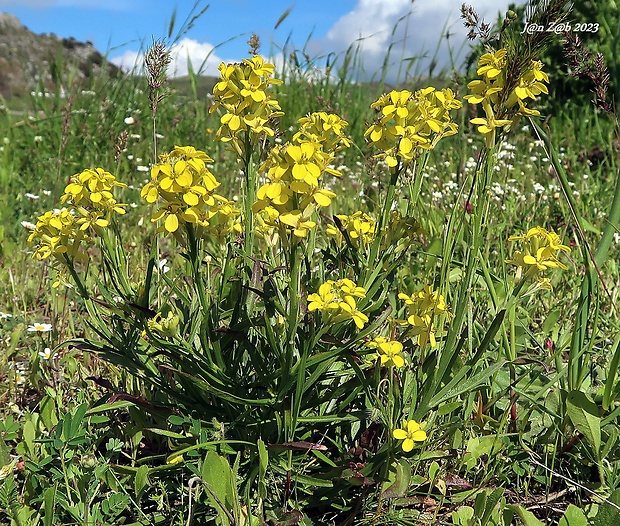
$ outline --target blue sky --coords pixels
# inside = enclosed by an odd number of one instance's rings
[[[328,55],[342,57],[345,50],[353,43],[358,42],[364,69],[370,76],[379,70],[392,42],[390,77],[395,80],[403,58],[427,54],[427,58],[419,61],[418,72],[428,72],[428,58],[434,54],[445,26],[451,34],[450,43],[457,63],[465,56],[467,49],[465,31],[459,19],[461,2],[452,0],[212,0],[199,2],[198,9],[210,5],[190,31],[181,37],[174,48],[175,61],[170,72],[173,76],[186,74],[188,57],[196,70],[208,56],[203,69],[207,74],[215,74],[220,62],[238,60],[247,56],[247,40],[253,31],[260,36],[262,44],[261,53],[281,60],[283,46],[288,41],[286,52],[303,49],[314,59]],[[23,24],[36,33],[54,33],[61,37],[73,37],[81,41],[91,41],[98,50],[127,70],[140,63],[141,53],[153,38],[166,38],[173,11],[176,7],[177,29],[192,10],[195,0],[162,1],[146,0],[0,0],[0,11],[16,15]],[[505,0],[470,0],[470,4],[488,21],[494,21],[500,9],[504,10],[509,2]],[[436,54],[440,68],[450,66],[450,53],[444,39]],[[277,20],[290,7],[290,15],[274,30]]]

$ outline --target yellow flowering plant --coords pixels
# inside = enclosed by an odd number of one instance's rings
[[[101,167],[74,175],[60,201],[66,208],[41,215],[30,238],[36,259],[53,258],[71,274],[85,305],[93,333],[69,342],[79,350],[95,352],[132,375],[153,393],[153,402],[174,404],[174,417],[157,423],[159,432],[175,446],[165,465],[209,476],[206,450],[219,456],[236,455],[235,471],[244,482],[247,495],[256,484],[266,502],[266,474],[286,483],[280,499],[288,504],[294,497],[290,482],[297,475],[308,476],[298,484],[347,482],[342,473],[368,429],[376,430],[376,447],[359,455],[366,463],[362,480],[369,485],[386,482],[402,455],[428,440],[424,419],[432,430],[437,408],[456,398],[460,405],[504,366],[506,359],[479,363],[499,333],[508,361],[515,362],[514,344],[503,324],[505,307],[497,298],[495,276],[482,256],[487,192],[492,170],[479,170],[492,158],[483,154],[467,190],[478,211],[470,215],[455,206],[439,232],[429,232],[420,190],[428,155],[444,139],[459,131],[453,116],[462,105],[451,89],[392,90],[371,104],[375,116],[364,136],[377,161],[377,198],[368,208],[347,211],[334,177],[349,184],[338,164],[354,140],[347,136],[348,122],[333,112],[309,112],[287,131],[280,131],[281,106],[273,93],[275,66],[257,55],[240,63],[220,65],[211,112],[219,112],[219,128],[215,136],[240,173],[238,189],[222,175],[212,149],[179,144],[154,159],[140,193],[146,213],[147,262],[136,265],[121,236],[117,218],[131,219],[118,195],[126,186]],[[486,116],[473,119],[490,147],[517,116],[534,114],[525,104],[546,92],[546,77],[535,61],[509,93],[505,93],[508,53],[501,50],[482,56],[468,102],[481,105]],[[539,278],[538,290],[549,289],[546,271],[566,267],[559,257],[569,251],[557,235],[538,226],[508,239],[522,244],[506,262],[516,267],[517,279]],[[491,328],[481,327],[471,307],[471,291],[482,283],[491,291]],[[265,511],[247,508],[253,520],[265,519]],[[80,261],[86,271],[81,276],[73,263]],[[159,264],[169,257],[167,270]]]

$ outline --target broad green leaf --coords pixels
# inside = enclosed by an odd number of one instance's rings
[[[620,522],[620,489],[616,489],[608,498],[607,501],[600,504],[597,514],[592,522],[592,526],[617,526]]]
[[[497,506],[504,493],[504,488],[500,487],[494,490],[488,494],[486,501],[484,512],[481,519],[481,524],[486,524],[491,518],[494,514],[499,516],[499,509],[497,509]],[[505,500],[502,502],[505,503]]]
[[[508,505],[507,508],[514,512],[524,525],[525,526],[544,526],[546,524],[537,519],[533,513],[524,509],[522,506]]]
[[[407,493],[411,477],[411,465],[404,459],[402,459],[392,464],[388,477],[388,481],[383,484],[384,489],[381,494],[383,498],[393,498],[404,497]]]
[[[574,390],[567,395],[567,413],[574,427],[585,436],[588,442],[592,448],[597,459],[599,458],[601,445],[601,435],[599,409],[597,405],[584,393],[580,391]]]
[[[238,507],[236,502],[236,489],[234,475],[226,458],[219,455],[213,451],[208,451],[206,455],[202,466],[201,475],[202,480],[206,483],[207,491],[211,505],[218,511],[218,523],[227,526],[232,524],[228,517],[231,510],[235,510]]]
[[[451,517],[454,525],[469,526],[473,518],[475,512],[473,508],[469,506],[460,506],[456,511],[452,512]]]
[[[141,465],[137,470],[135,474],[134,481],[134,488],[137,499],[140,500],[145,489],[148,484],[148,477],[149,469],[147,465]]]
[[[587,518],[585,514],[581,509],[574,505],[570,504],[563,515],[558,524],[558,526],[588,526],[588,522]]]

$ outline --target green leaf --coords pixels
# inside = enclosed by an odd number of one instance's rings
[[[411,466],[404,458],[391,465],[388,477],[388,481],[384,485],[384,489],[382,493],[382,498],[393,498],[404,497],[407,493],[411,477]]]
[[[474,517],[475,512],[473,508],[469,506],[460,506],[456,511],[452,512],[451,517],[454,525],[468,526],[471,524]]]
[[[170,438],[179,439],[183,440],[189,438],[184,434],[175,432],[164,429],[156,428],[144,428],[144,431],[149,431],[153,433],[158,435],[163,436]]]
[[[519,518],[525,526],[545,526],[545,524],[536,518],[533,513],[526,510],[521,506],[512,505],[508,505],[507,508],[515,513]]]
[[[431,399],[428,405],[429,410],[444,402],[459,395],[476,389],[482,385],[486,379],[496,373],[504,364],[506,360],[500,360],[491,366],[480,371],[473,376],[463,381],[464,378],[471,368],[468,366],[463,367],[452,380]]]
[[[138,468],[135,474],[134,481],[134,488],[137,500],[139,501],[141,498],[145,489],[148,484],[148,478],[149,468],[146,464]]]
[[[587,518],[585,514],[581,509],[574,505],[570,504],[563,515],[558,524],[558,526],[588,526],[588,522]]]
[[[611,361],[606,369],[607,371],[607,376],[605,383],[603,397],[603,407],[606,411],[610,409],[613,403],[612,390],[615,385],[615,381],[619,365],[620,365],[620,335],[618,335],[614,344],[614,349]]]
[[[267,489],[265,479],[266,474],[268,466],[268,451],[265,444],[262,439],[258,439],[257,444],[259,460],[258,485],[258,495],[260,499],[265,499],[267,495]]]
[[[592,522],[592,526],[617,526],[620,522],[620,489],[616,489],[609,497],[606,502],[600,505],[597,514]]]
[[[601,429],[599,413],[599,408],[586,394],[578,390],[574,390],[569,393],[567,397],[567,413],[572,423],[577,430],[584,435],[591,446],[597,459],[600,459],[601,437]]]
[[[85,415],[88,416],[119,409],[123,409],[135,405],[133,402],[125,400],[121,400],[111,403],[107,403],[96,406],[91,408],[86,411]]]
[[[226,458],[219,455],[213,451],[208,451],[203,462],[201,473],[201,478],[205,482],[210,503],[218,512],[218,523],[227,526],[231,525],[230,515],[230,511],[238,508],[234,474]]]
[[[55,524],[54,519],[54,512],[56,496],[57,485],[58,483],[53,484],[55,485],[49,487],[44,491],[43,498],[43,508],[44,512],[43,521],[43,526],[51,526]]]
[[[492,491],[487,497],[485,505],[485,509],[481,519],[481,524],[486,524],[490,520],[493,515],[499,515],[499,509],[497,509],[497,506],[504,493],[504,488],[500,487]]]

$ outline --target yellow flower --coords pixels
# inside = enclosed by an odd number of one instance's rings
[[[405,363],[404,359],[398,354],[402,351],[403,347],[402,343],[393,340],[391,341],[382,342],[377,345],[379,352],[379,356],[382,366],[388,366],[393,365],[398,368],[403,367]]]
[[[483,106],[485,107],[486,118],[475,118],[470,120],[471,123],[478,125],[478,131],[485,136],[486,147],[490,149],[495,145],[496,139],[496,128],[500,128],[512,124],[512,120],[504,119],[496,119],[490,103]]]
[[[499,76],[506,64],[506,57],[507,53],[506,49],[501,49],[493,53],[485,54],[481,56],[478,63],[479,67],[477,71],[477,75],[486,75],[488,79],[493,79]]]
[[[516,235],[509,237],[509,241],[522,241],[524,246],[524,251],[514,251],[512,259],[507,259],[506,262],[518,266],[517,278],[521,277],[523,270],[526,270],[527,277],[534,277],[539,273],[550,268],[560,268],[565,270],[569,268],[558,260],[558,252],[564,252],[569,253],[571,249],[567,246],[562,244],[560,238],[556,233],[548,231],[542,227],[532,227],[527,233],[520,235]]]
[[[398,440],[403,440],[402,445],[401,445],[404,452],[408,452],[412,450],[415,442],[421,442],[427,439],[427,435],[420,424],[414,420],[405,421],[404,429],[397,429],[393,430],[393,437]]]
[[[323,322],[327,324],[333,324],[348,320],[352,320],[359,329],[363,328],[364,324],[368,322],[368,317],[357,308],[355,297],[364,298],[366,293],[365,289],[357,286],[352,280],[345,278],[337,281],[328,280],[319,287],[318,293],[313,293],[308,296],[308,311],[311,312],[317,310],[321,311]]]

